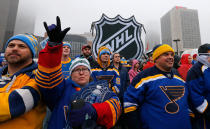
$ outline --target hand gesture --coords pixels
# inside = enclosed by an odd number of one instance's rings
[[[56,25],[54,24],[52,24],[52,25],[48,27],[47,23],[45,22],[44,21],[44,26],[48,35],[49,39],[50,42],[61,43],[63,40],[66,34],[70,29],[70,27],[66,28],[62,31],[61,28],[61,24],[60,19],[57,15],[56,19],[57,23]]]

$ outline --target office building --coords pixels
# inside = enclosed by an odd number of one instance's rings
[[[177,53],[177,48],[180,54],[181,53],[186,50],[188,49],[192,49],[197,48],[201,45],[201,41],[199,24],[198,15],[198,11],[194,9],[188,9],[184,7],[181,7],[177,6],[173,8],[168,12],[161,18],[161,33],[162,43],[170,44]]]
[[[13,36],[14,32],[15,25],[16,21],[17,12],[18,8],[19,0],[1,0],[0,3],[0,17],[1,15],[0,22],[0,51],[3,51],[4,48],[3,48],[6,41],[12,36]]]

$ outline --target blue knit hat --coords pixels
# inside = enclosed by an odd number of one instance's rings
[[[63,46],[69,46],[71,50],[71,46],[70,43],[66,42],[63,42]]]
[[[109,49],[103,49],[101,52],[100,50],[99,57],[101,57],[101,55],[107,53],[108,55],[112,55],[111,54]]]
[[[18,35],[16,35],[10,38],[7,42],[5,47],[7,47],[10,41],[11,42],[13,40],[19,40],[23,42],[28,46],[32,53],[32,57],[34,58],[35,57],[38,43],[37,39],[33,36],[32,35],[20,34]]]

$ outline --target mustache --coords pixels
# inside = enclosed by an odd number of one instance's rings
[[[174,62],[174,60],[170,59],[165,61],[169,62]]]
[[[16,52],[11,52],[13,53],[9,53],[8,56],[12,55],[16,55],[19,56],[21,55]]]

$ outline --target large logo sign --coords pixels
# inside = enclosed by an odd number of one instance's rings
[[[141,32],[142,24],[138,23],[133,16],[128,19],[123,18],[119,15],[114,18],[109,18],[105,15],[103,14],[100,20],[93,23],[95,27],[96,31],[96,36],[93,42],[93,53],[96,58],[97,56],[98,51],[101,46],[105,46],[109,48],[113,54],[114,53],[116,52],[127,59],[135,58],[136,59],[140,58],[143,52],[143,45],[141,39]]]

